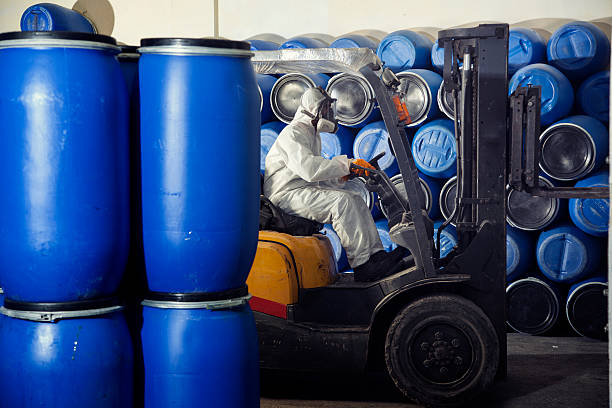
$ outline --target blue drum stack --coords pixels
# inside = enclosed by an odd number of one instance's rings
[[[5,297],[0,317],[0,393],[3,405],[14,407],[131,407],[133,400],[133,353],[127,324],[115,297],[126,266],[130,240],[128,94],[116,56],[120,51],[113,38],[87,33],[31,31],[0,34],[0,122],[3,126],[4,144],[1,150],[0,171],[4,177],[5,199],[0,202],[0,223],[4,231],[0,240],[0,275]]]
[[[253,407],[259,405],[259,377],[257,335],[245,284],[257,246],[259,197],[260,144],[259,139],[261,101],[248,43],[216,39],[155,38],[141,40],[139,69],[141,116],[142,230],[148,292],[143,304],[142,348],[143,352],[145,407],[190,407],[203,400],[220,407]]]

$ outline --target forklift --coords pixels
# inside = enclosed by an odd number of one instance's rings
[[[291,72],[315,73],[352,72],[365,78],[374,91],[404,183],[406,195],[401,195],[377,165],[378,156],[370,161],[377,170],[371,172],[367,186],[378,194],[387,211],[391,239],[398,245],[409,249],[410,255],[402,261],[405,269],[375,282],[356,282],[347,274],[338,274],[331,244],[325,235],[298,236],[272,231],[260,230],[257,254],[247,281],[259,338],[261,368],[295,371],[343,371],[347,372],[386,371],[398,389],[408,398],[429,406],[455,406],[464,404],[489,387],[495,379],[506,377],[505,273],[506,261],[506,186],[536,195],[562,197],[608,197],[608,189],[545,188],[538,185],[539,88],[520,88],[508,99],[508,24],[484,24],[477,27],[439,31],[438,44],[445,49],[444,88],[455,103],[455,121],[458,191],[455,211],[441,226],[436,240],[421,198],[418,176],[404,128],[400,81],[369,49],[293,49],[255,52],[253,63],[257,73],[276,74]],[[456,225],[458,244],[446,257],[440,258],[440,233],[452,220]]]

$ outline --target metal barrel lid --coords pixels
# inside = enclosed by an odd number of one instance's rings
[[[203,309],[212,310],[225,309],[242,306],[247,303],[251,296],[248,292],[248,288],[245,284],[244,286],[220,292],[175,293],[149,292],[146,297],[147,298],[140,303],[144,306],[163,309]]]
[[[309,75],[298,73],[287,73],[277,80],[272,89],[270,97],[272,110],[278,119],[286,123],[290,123],[293,119],[300,106],[302,96],[307,89],[315,87],[318,85]]]
[[[456,176],[449,179],[444,185],[441,190],[440,195],[440,210],[444,219],[448,219],[454,211],[456,205],[457,185],[457,180]],[[455,226],[455,222],[451,222],[451,225]]]
[[[593,170],[595,163],[596,148],[594,140],[588,131],[577,124],[569,122],[560,122],[549,127],[540,135],[540,167],[546,174],[555,179],[566,181],[578,179],[586,175]]]
[[[375,104],[374,92],[369,83],[362,76],[346,73],[341,73],[331,78],[328,83],[326,91],[331,97],[336,99],[336,118],[340,124],[348,126],[355,126],[365,121],[373,111]]]
[[[545,282],[536,278],[530,277],[513,282],[506,288],[507,320],[508,325],[517,332],[535,335],[544,333],[553,327],[557,321],[559,314],[559,299],[557,294],[553,288]]]
[[[427,184],[423,179],[419,178],[419,182],[422,202],[424,203],[426,212],[429,213],[433,202],[432,192]],[[390,178],[390,180],[396,188],[401,197],[407,200],[407,196],[403,180],[402,174],[398,174]],[[381,210],[386,219],[388,217],[386,207],[382,202]]]
[[[454,101],[450,92],[444,92],[444,86],[443,82],[438,91],[437,96],[437,101],[439,109],[446,115],[449,119],[454,120]]]
[[[9,299],[4,299],[4,306],[0,309],[0,313],[10,317],[26,320],[41,322],[54,322],[64,319],[89,317],[102,315],[115,312],[123,309],[116,297],[110,297],[83,301],[63,302],[46,303],[36,302],[22,302]]]
[[[608,321],[607,308],[608,284],[602,280],[598,280],[594,279],[572,286],[566,304],[566,314],[569,324],[576,333],[582,336],[606,341],[608,337],[607,330]]]
[[[418,74],[405,71],[397,74],[398,79],[400,80],[401,86],[404,90],[405,94],[402,100],[405,104],[410,115],[411,122],[408,126],[410,127],[417,126],[426,120],[432,104],[432,93],[426,81]]]
[[[543,229],[555,221],[559,217],[560,203],[559,198],[533,196],[527,192],[523,192],[508,188],[507,191],[507,211],[506,220],[511,226],[528,231],[533,231]],[[546,178],[539,176],[539,184],[542,186],[553,187],[553,184]]]

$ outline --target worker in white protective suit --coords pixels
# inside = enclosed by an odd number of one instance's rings
[[[363,169],[351,165],[354,163],[361,167],[374,168],[363,159],[349,159],[345,154],[328,159],[321,157],[321,143],[320,132],[336,132],[337,124],[333,110],[334,100],[321,88],[310,88],[302,95],[300,107],[291,123],[283,129],[267,155],[265,165],[264,194],[277,206],[287,213],[323,223],[330,223],[340,238],[357,281],[373,281],[394,273],[399,269],[405,249],[401,247],[390,253],[385,252],[370,211],[361,197],[357,193],[342,189],[350,175],[367,175]]]

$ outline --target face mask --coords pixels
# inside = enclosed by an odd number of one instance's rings
[[[332,121],[324,118],[319,118],[318,122],[317,123],[317,130],[318,132],[329,133],[336,133],[338,129],[338,124],[336,120]]]
[[[317,130],[320,132],[331,133],[335,133],[338,129],[338,122],[335,116],[334,107],[335,100],[330,99],[325,102],[321,108],[317,125]]]

